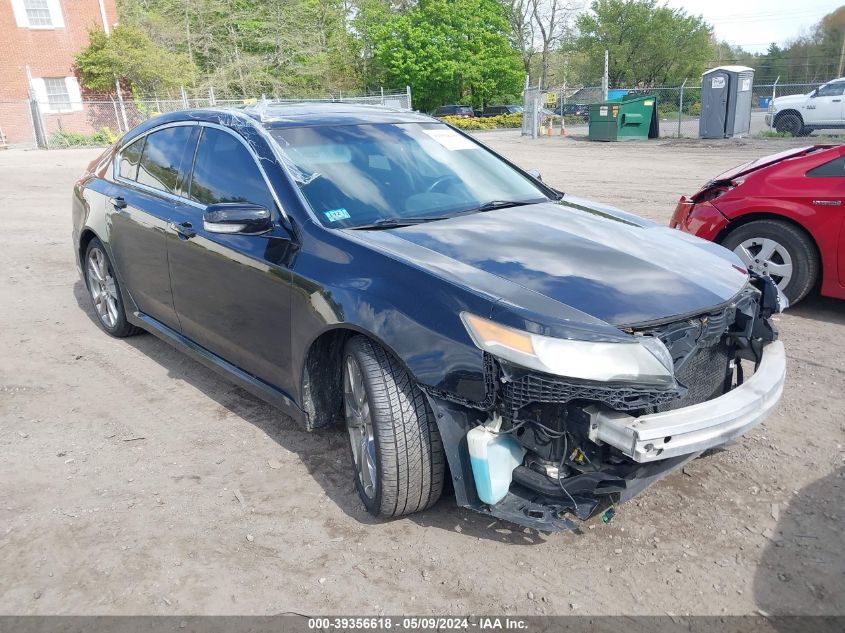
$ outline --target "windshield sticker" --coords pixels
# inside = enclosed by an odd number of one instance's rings
[[[333,210],[325,211],[324,214],[330,222],[335,222],[351,218],[350,214],[349,214],[345,208],[339,208]]]
[[[477,147],[471,140],[458,133],[453,130],[446,127],[440,128],[431,128],[423,130],[427,135],[436,141],[445,148],[451,151],[457,150],[476,149]]]

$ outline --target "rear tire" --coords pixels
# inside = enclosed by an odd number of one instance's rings
[[[754,269],[765,274],[772,265],[782,265],[787,259],[791,267],[789,279],[785,284],[778,284],[781,290],[785,294],[791,305],[796,304],[808,294],[815,284],[819,273],[819,264],[814,243],[809,236],[800,229],[789,223],[777,220],[756,220],[740,226],[730,232],[720,244],[735,252],[749,269]],[[780,248],[787,257],[777,256],[756,258],[754,253],[765,255],[763,243],[770,245],[776,243],[776,253]],[[773,274],[773,280],[778,281],[777,277]],[[755,245],[760,245],[758,252]]]
[[[365,506],[371,514],[382,517],[395,517],[424,510],[432,506],[441,496],[445,471],[445,456],[434,416],[423,393],[398,361],[377,344],[363,336],[356,336],[346,343],[343,362],[344,408],[355,474],[356,487]]]
[[[787,113],[777,118],[775,122],[775,128],[778,133],[788,133],[795,137],[801,136],[803,128],[803,121],[800,115],[791,113]]]
[[[112,264],[104,246],[99,239],[93,238],[89,243],[86,249],[83,261],[83,275],[99,326],[108,334],[117,338],[129,337],[141,333],[141,329],[129,323],[126,317],[120,286]]]

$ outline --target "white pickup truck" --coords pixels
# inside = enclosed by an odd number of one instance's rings
[[[770,104],[766,119],[766,123],[782,133],[788,132],[795,136],[805,136],[817,129],[830,129],[845,128],[845,77],[830,81],[807,94],[777,97]]]

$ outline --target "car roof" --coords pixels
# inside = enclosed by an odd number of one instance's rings
[[[431,117],[411,111],[400,110],[379,105],[332,102],[300,102],[292,103],[266,102],[243,108],[243,112],[268,128],[319,126],[328,125],[347,125],[375,123],[436,122]]]
[[[219,124],[237,130],[245,124],[253,123],[269,129],[382,123],[406,123],[421,122],[443,124],[436,119],[416,112],[399,110],[377,105],[325,102],[302,102],[290,103],[264,102],[242,108],[224,107],[177,111],[156,116],[134,128],[125,136],[122,145],[149,130],[164,124],[186,121],[195,121]]]

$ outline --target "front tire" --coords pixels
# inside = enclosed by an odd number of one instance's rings
[[[795,137],[801,136],[804,128],[802,119],[800,115],[791,113],[787,113],[777,118],[775,122],[775,128],[777,132],[783,134],[788,133]]]
[[[128,322],[122,300],[120,286],[109,257],[103,245],[98,238],[93,238],[86,248],[84,259],[84,277],[86,284],[99,325],[108,334],[117,338],[122,338],[138,334],[141,330]]]
[[[370,513],[382,517],[396,517],[427,509],[438,500],[442,492],[445,470],[445,457],[436,422],[423,393],[397,361],[376,343],[362,336],[355,336],[346,344],[343,363],[344,412],[359,496]]]
[[[803,299],[815,285],[819,272],[819,262],[813,242],[802,230],[786,222],[775,220],[757,220],[733,229],[722,242],[722,245],[737,254],[749,270],[759,274],[771,276],[792,305]]]

